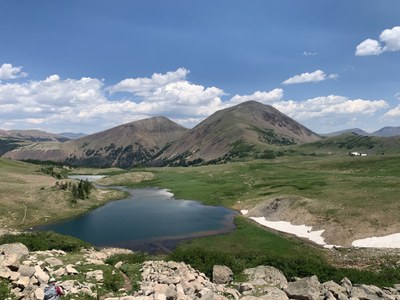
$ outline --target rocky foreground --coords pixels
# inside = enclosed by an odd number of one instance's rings
[[[117,292],[101,296],[97,293],[104,283],[102,266],[106,265],[105,261],[109,256],[119,253],[129,253],[129,250],[119,249],[105,249],[98,251],[91,249],[83,249],[81,253],[74,258],[59,250],[29,252],[26,246],[20,243],[0,245],[0,279],[7,281],[12,292],[16,299],[44,300],[44,289],[50,277],[55,277],[65,290],[67,298],[79,300],[83,297],[106,300],[185,300],[198,299],[215,300],[236,299],[251,300],[255,299],[276,300],[298,299],[303,300],[358,300],[372,300],[377,299],[400,300],[400,284],[392,287],[379,288],[371,285],[353,285],[349,279],[345,278],[338,284],[332,281],[320,283],[317,277],[297,278],[293,281],[288,281],[281,271],[269,266],[261,266],[245,270],[244,273],[247,278],[246,282],[232,282],[232,272],[227,266],[214,266],[212,279],[207,278],[204,274],[181,262],[151,261],[144,262],[140,270],[141,274],[140,287],[139,291],[131,292],[126,288],[122,288]],[[120,272],[122,261],[113,266],[115,272]],[[133,284],[124,276],[128,284]],[[90,268],[80,268],[84,266],[90,266]],[[80,272],[76,269],[86,270]]]

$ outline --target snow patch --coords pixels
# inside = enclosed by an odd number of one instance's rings
[[[377,237],[373,237],[356,240],[352,242],[352,246],[356,247],[367,248],[400,248],[400,233],[395,233],[397,234],[386,235],[388,236]]]
[[[247,210],[240,210],[241,214],[245,215],[250,211]]]
[[[312,226],[302,225],[294,225],[289,222],[285,221],[269,221],[262,217],[251,217],[251,219],[263,226],[277,230],[282,232],[289,233],[295,235],[299,237],[306,238],[313,242],[326,248],[339,247],[339,246],[327,244],[322,236],[323,230],[312,231]]]

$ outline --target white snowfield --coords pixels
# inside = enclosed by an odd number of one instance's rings
[[[323,230],[312,231],[312,226],[300,225],[294,225],[289,222],[285,221],[268,221],[263,217],[251,217],[251,219],[263,226],[277,230],[283,232],[288,233],[304,238],[308,239],[313,242],[326,248],[331,248],[336,245],[331,245],[326,243],[324,238],[322,236]]]
[[[356,247],[369,248],[400,248],[400,233],[395,233],[397,234],[386,235],[388,236],[377,237],[373,237],[362,239],[356,240],[352,242],[352,246]]]
[[[302,225],[294,225],[289,222],[283,221],[269,221],[262,217],[249,217],[253,220],[263,226],[277,230],[283,232],[295,235],[299,237],[305,238],[313,242],[326,248],[342,247],[338,245],[333,245],[327,244],[322,236],[324,230],[320,230],[312,231],[312,226]],[[373,237],[362,239],[356,240],[352,242],[352,247],[369,248],[400,248],[400,233],[398,233],[380,237]],[[241,210],[242,215],[246,215],[248,212],[248,210]]]

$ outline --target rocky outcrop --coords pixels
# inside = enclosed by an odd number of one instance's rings
[[[118,253],[131,253],[131,250],[119,249],[105,249],[101,251],[96,251],[93,249],[83,249],[83,261],[78,261],[73,264],[67,264],[63,260],[66,255],[64,251],[57,250],[29,252],[26,246],[20,243],[0,245],[0,279],[8,280],[10,288],[16,299],[27,300],[44,300],[44,288],[48,283],[50,277],[56,278],[67,294],[86,294],[96,298],[97,283],[100,284],[103,280],[103,270],[98,270],[88,271],[83,277],[88,281],[80,282],[73,280],[62,279],[68,275],[77,275],[76,265],[101,265],[110,255]]]
[[[120,249],[105,249],[98,251],[91,249],[83,249],[78,261],[73,261],[64,252],[59,250],[27,252],[23,245],[10,244],[0,246],[0,279],[8,281],[15,298],[19,300],[44,300],[44,289],[50,277],[54,277],[67,293],[78,299],[82,293],[101,300],[225,300],[230,299],[253,300],[257,299],[272,300],[371,300],[379,299],[390,300],[400,300],[400,284],[382,289],[372,285],[354,284],[346,277],[339,283],[330,280],[321,284],[317,276],[297,278],[293,281],[288,281],[282,272],[271,266],[261,266],[244,270],[244,274],[247,279],[242,282],[232,282],[232,272],[227,266],[214,266],[213,282],[203,274],[183,262],[163,261],[147,261],[142,264],[140,286],[140,290],[129,295],[126,288],[106,297],[97,295],[97,290],[106,282],[101,266],[105,264],[108,257],[118,253],[128,253],[132,251]],[[78,270],[82,271],[77,278],[82,280],[72,280],[69,275],[79,274]],[[90,265],[90,267],[78,268],[83,265]],[[121,267],[121,262],[115,265]]]

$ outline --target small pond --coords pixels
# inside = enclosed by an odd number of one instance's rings
[[[108,246],[121,247],[150,252],[167,252],[174,248],[179,241],[196,237],[230,232],[234,229],[233,218],[236,213],[223,207],[207,206],[195,201],[174,199],[172,194],[164,189],[135,189],[121,188],[129,192],[130,196],[126,199],[110,202],[103,206],[78,217],[55,223],[36,227],[34,230],[48,230],[77,237],[91,243],[96,246]]]

